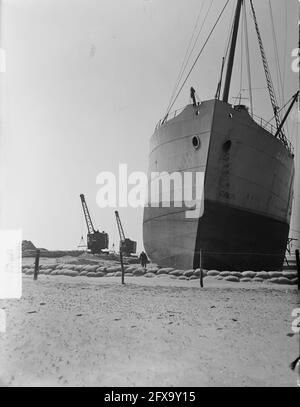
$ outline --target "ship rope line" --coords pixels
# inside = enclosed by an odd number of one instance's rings
[[[285,89],[286,70],[287,51],[287,40],[288,22],[288,3],[289,2],[285,1],[282,3],[284,4],[284,8],[285,24],[284,23],[285,28],[284,43],[284,47],[283,66],[283,89]]]
[[[220,97],[221,88],[223,77],[224,68],[225,64],[225,57],[222,58],[222,63],[220,77],[217,88],[215,96],[215,99],[219,99]]]
[[[271,24],[272,29],[273,43],[274,53],[276,64],[277,85],[279,90],[279,100],[282,105],[284,102],[284,91],[282,78],[281,69],[280,65],[278,48],[277,39],[275,28],[275,26],[271,2],[270,0],[268,1],[269,5],[269,9]]]
[[[278,110],[278,112],[279,114],[282,110],[285,111],[285,109],[290,102],[292,101],[296,94],[295,94]],[[290,152],[293,152],[294,148],[293,150],[292,144],[290,140],[287,140],[287,143],[289,147]],[[266,128],[267,124],[268,126],[274,118],[276,116],[274,116],[267,122],[266,122],[263,128]],[[297,133],[298,135],[298,130]],[[299,98],[299,95],[298,96]]]
[[[274,116],[276,124],[277,129],[280,129],[281,125],[281,120],[280,116],[278,112],[278,105],[271,75],[263,44],[257,20],[256,15],[253,4],[253,0],[250,0],[250,3],[256,31],[258,39],[260,51],[266,78],[271,104],[274,112]],[[282,128],[281,128],[280,132],[276,132],[278,133],[277,137],[279,138],[286,148],[289,148],[289,145]]]
[[[291,149],[291,144],[285,135],[284,132],[281,118],[279,114],[280,112],[286,105],[280,109],[277,102],[276,95],[270,71],[262,40],[252,0],[250,0],[252,15],[258,39],[267,85],[267,88],[269,92],[270,99],[274,114],[273,118],[269,122],[274,119],[275,119],[277,129],[276,136],[284,145],[290,152]],[[179,89],[171,104],[169,104],[166,114],[160,124],[164,123],[188,79],[200,57],[210,38],[216,27],[228,4],[229,0],[227,1],[220,13],[207,38],[199,52],[186,77]],[[248,68],[248,77],[249,83],[251,83],[250,62],[250,57],[247,64]],[[222,79],[224,64],[224,57],[223,60],[221,74],[221,81]],[[247,53],[249,56],[249,43]],[[219,86],[218,84],[217,95],[219,91]],[[251,86],[249,86],[249,90],[251,93]],[[176,87],[178,86],[176,83]],[[278,55],[278,49],[277,52]],[[251,97],[252,100],[252,94]]]
[[[188,73],[186,77],[171,104],[168,109],[164,119],[163,118],[163,122],[165,121],[167,117],[175,103],[182,90],[188,79],[199,59],[208,42],[216,27],[226,8],[229,2],[229,0],[227,0],[216,21],[213,26],[197,56]]]
[[[188,59],[188,53],[192,44],[193,39],[195,35],[196,29],[197,29],[201,13],[204,6],[204,0],[203,0],[201,6],[200,10],[197,17],[196,21],[191,38],[190,39],[185,55],[180,68],[172,94],[168,106],[170,105],[175,94],[179,83],[181,79],[184,72],[185,67]]]
[[[279,113],[284,109],[285,109],[287,105],[291,102],[294,96],[294,94],[278,111]],[[268,121],[267,120],[266,124],[271,124],[269,123],[273,120],[275,116],[271,116],[273,117]]]
[[[192,54],[195,48],[198,41],[200,35],[204,26],[214,0],[212,0],[203,20],[203,21],[196,37],[195,36],[196,31],[198,26],[201,14],[204,7],[205,2],[203,1],[200,10],[197,17],[193,32],[188,45],[182,64],[175,84],[169,103],[167,110],[168,112],[168,109],[178,88],[178,87],[183,76]],[[193,39],[194,39],[193,47],[192,45]]]
[[[253,115],[253,97],[252,90],[253,90],[252,86],[251,71],[250,56],[249,37],[248,30],[247,13],[246,2],[244,2],[243,10],[244,30],[245,43],[246,53],[247,73],[248,77],[249,94],[250,104],[250,110],[252,117]]]
[[[277,85],[279,90],[279,99],[281,106],[284,102],[285,98],[285,92],[282,75],[281,70],[278,46],[276,33],[275,26],[271,1],[269,0],[269,9],[271,24],[272,29],[273,43],[274,53],[276,64]],[[288,138],[290,137],[289,133],[289,129],[288,122],[286,124],[286,129]],[[285,26],[285,31],[287,31],[287,26]],[[285,109],[284,112],[285,114]]]

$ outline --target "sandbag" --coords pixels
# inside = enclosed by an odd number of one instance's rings
[[[134,272],[133,270],[133,275],[136,276],[143,276],[146,272],[144,269],[140,268],[135,268]]]
[[[265,280],[270,278],[270,274],[268,272],[264,271],[260,271],[259,273],[258,271],[256,276],[257,278],[261,278]]]
[[[96,271],[96,272],[100,272],[105,273],[107,272],[107,268],[103,266],[101,266],[97,268]]]
[[[282,272],[276,271],[273,271],[269,272],[270,279],[271,278],[277,278],[282,277]]]
[[[211,270],[207,272],[207,275],[212,277],[219,276],[220,272],[215,270]]]
[[[159,269],[157,268],[152,267],[151,269],[150,267],[146,269],[148,271],[146,272],[150,272],[156,274],[157,274],[157,273]]]
[[[252,279],[248,277],[244,277],[240,279],[240,282],[251,282],[252,280]]]
[[[243,277],[243,276],[242,272],[237,271],[234,271],[230,272],[230,275],[233,276],[240,278],[239,279]]]
[[[51,275],[58,275],[58,272],[61,270],[58,269],[54,269],[56,270],[52,270],[50,274]]]
[[[238,277],[234,276],[228,276],[224,278],[226,281],[233,282],[238,282],[240,281]]]
[[[254,277],[252,281],[255,282],[262,282],[265,280],[262,278],[258,277]]]
[[[191,277],[194,273],[194,270],[186,270],[183,274],[183,276],[187,277]]]
[[[154,273],[147,273],[143,276],[147,278],[151,278],[155,277],[155,274]]]
[[[174,271],[174,268],[160,268],[159,270],[158,268],[157,274],[169,274]]]
[[[278,280],[278,282],[276,283],[285,285],[290,285],[292,284],[291,280],[285,277],[279,277]]]
[[[221,273],[220,271],[220,276],[225,277],[229,276],[232,274],[230,272],[226,271],[222,271]]]
[[[111,266],[107,267],[106,271],[109,272],[121,272],[121,266]]]
[[[82,276],[86,276],[88,273],[88,271],[86,270],[81,270],[83,271],[79,272],[79,275]]]
[[[276,278],[272,278],[269,280],[271,283],[284,285],[290,285],[292,284],[291,280],[290,280],[285,277],[274,277]]]
[[[134,273],[134,271],[138,268],[135,266],[128,266],[130,267],[126,268],[126,272],[129,273]]]
[[[185,270],[174,270],[170,272],[167,274],[172,275],[178,277],[182,275],[183,275],[184,271]]]
[[[59,275],[63,275],[73,277],[77,277],[79,274],[79,272],[75,270],[67,269],[63,269]]]
[[[297,271],[294,271],[291,270],[287,271],[283,271],[282,273],[282,277],[287,277],[285,278],[292,279],[297,278]]]
[[[244,271],[243,273],[242,271],[242,276],[246,278],[252,278],[256,277],[256,275],[257,273],[253,271]]]

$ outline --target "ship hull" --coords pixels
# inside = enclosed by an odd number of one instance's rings
[[[205,201],[205,215],[199,220],[197,237],[195,247],[195,254],[192,268],[197,269],[200,264],[200,256],[197,255],[197,248],[202,248],[203,257],[202,262],[202,267],[209,270],[213,269],[220,270],[264,270],[268,271],[273,270],[281,270],[286,249],[286,244],[289,233],[289,224],[262,215],[228,206],[223,204],[210,201]],[[221,229],[225,233],[220,233]]]
[[[145,248],[151,260],[163,266],[173,267],[181,269],[190,269],[199,267],[201,254],[202,266],[207,269],[230,270],[273,270],[282,268],[288,236],[293,194],[294,165],[292,156],[279,140],[260,126],[251,118],[246,109],[236,109],[226,103],[215,100],[202,103],[199,107],[189,106],[179,115],[158,127],[151,139],[150,146],[149,179],[152,171],[165,171],[169,173],[190,171],[197,172],[201,171],[205,174],[202,198],[202,209],[198,217],[191,218],[187,217],[187,209],[183,204],[181,208],[177,208],[172,201],[169,208],[162,206],[162,198],[160,207],[152,207],[151,202],[145,207],[143,231]],[[193,139],[196,135],[200,141],[200,147],[194,148]]]

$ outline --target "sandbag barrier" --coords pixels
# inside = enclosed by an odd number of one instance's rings
[[[287,285],[297,285],[298,281],[297,275],[297,271],[290,270],[286,271],[262,271],[258,272],[250,271],[246,271],[240,272],[236,271],[232,271],[203,270],[203,278],[211,277],[220,280],[232,282],[250,283],[253,282]],[[84,276],[89,278],[112,277],[121,277],[121,266],[116,264],[108,266],[100,265],[53,264],[51,265],[44,265],[40,266],[39,275],[60,275],[72,277]],[[174,279],[190,281],[200,278],[200,269],[192,270],[177,270],[173,268],[161,268],[155,265],[150,265],[146,270],[140,266],[132,265],[125,265],[125,278],[133,277],[156,278],[168,277]],[[24,266],[22,271],[26,276],[30,276],[34,274],[34,267]]]

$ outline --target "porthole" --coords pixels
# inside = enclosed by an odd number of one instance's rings
[[[193,146],[196,150],[200,148],[201,144],[199,136],[193,136],[192,141]]]
[[[232,144],[231,140],[227,140],[227,141],[223,143],[223,150],[226,152],[230,150]]]

